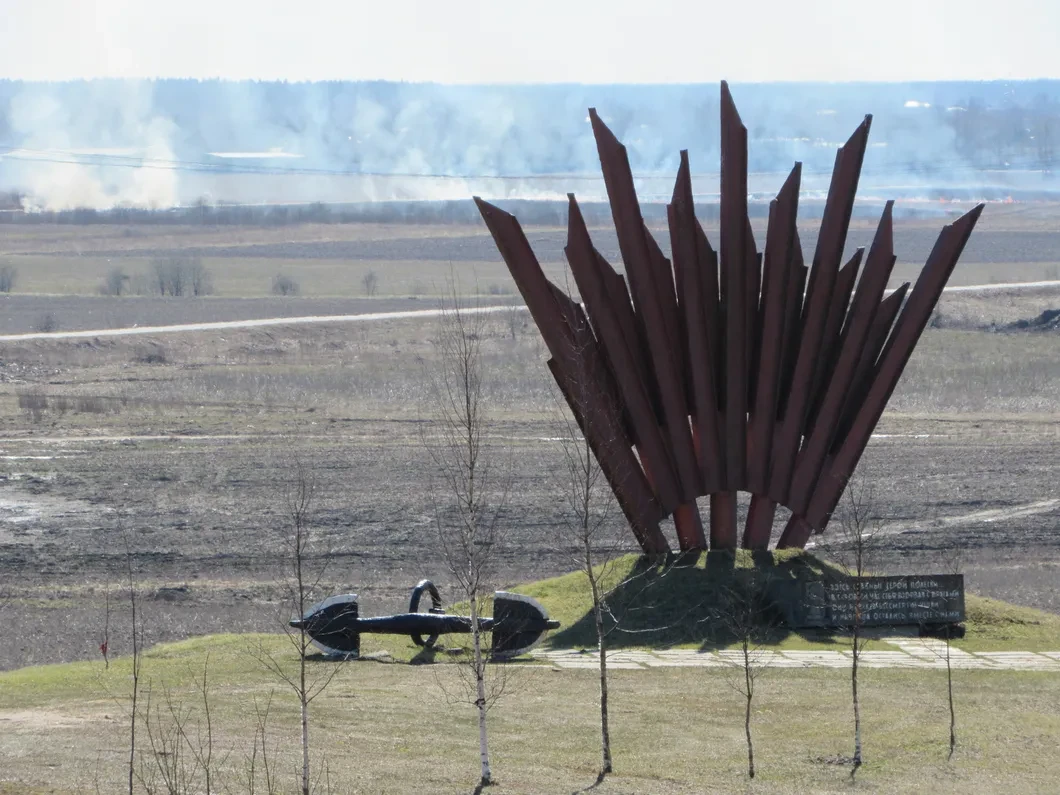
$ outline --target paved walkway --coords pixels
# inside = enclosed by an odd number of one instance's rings
[[[742,665],[742,652],[735,650],[703,652],[692,649],[650,651],[616,651],[608,654],[608,668],[641,670],[653,668],[690,667],[721,667]],[[892,638],[885,641],[898,648],[886,651],[863,651],[860,657],[860,665],[867,668],[945,668],[945,642],[919,638]],[[953,669],[967,669],[1060,672],[1060,652],[1033,652],[1011,651],[969,653],[951,646],[950,661]],[[774,668],[796,668],[819,667],[848,668],[851,664],[851,651],[758,650],[754,652],[756,665]],[[594,651],[555,650],[536,652],[535,657],[560,669],[595,669],[598,665],[598,656]]]

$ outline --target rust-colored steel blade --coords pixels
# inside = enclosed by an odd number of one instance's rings
[[[684,314],[690,365],[689,370],[693,396],[693,423],[700,469],[702,495],[723,488],[723,463],[719,433],[716,395],[713,335],[718,321],[708,313],[717,310],[717,294],[710,309],[707,297],[710,281],[706,274],[716,267],[716,259],[695,216],[687,151],[683,150],[671,204],[667,207],[672,254],[680,301]]]
[[[901,313],[880,360],[874,380],[845,440],[836,453],[827,473],[819,480],[805,515],[806,522],[819,533],[824,528],[860,458],[913,351],[984,207],[980,204],[942,231]]]
[[[589,316],[610,362],[641,453],[658,497],[666,513],[671,513],[683,501],[666,444],[662,435],[645,386],[640,377],[627,335],[631,332],[620,320],[621,312],[615,309],[622,302],[610,300],[607,281],[617,288],[615,281],[606,278],[606,271],[611,268],[593,246],[577,201],[571,196],[569,202],[568,239],[565,253]]]
[[[701,517],[698,508],[697,504],[694,500],[678,506],[673,515],[674,526],[682,551],[707,549],[706,535]]]
[[[780,378],[778,386],[777,413],[778,425],[785,415],[801,338],[801,321],[806,284],[809,270],[804,264],[800,239],[796,229],[793,245],[793,253],[785,310],[782,360],[780,366]],[[775,458],[775,451],[771,456]]]
[[[865,269],[849,312],[849,319],[840,346],[839,354],[819,406],[817,419],[800,452],[792,483],[792,499],[788,507],[796,514],[802,514],[806,509],[841,420],[843,407],[851,388],[860,356],[863,352],[895,261],[893,251],[892,202],[888,202],[878,227],[867,261]]]
[[[776,545],[777,550],[790,549],[803,549],[813,533],[813,529],[802,516],[792,515],[786,524]]]
[[[713,549],[735,549],[738,532],[737,515],[737,496],[735,491],[722,491],[712,493],[709,498],[710,506],[710,544]]]
[[[821,344],[812,391],[812,397],[803,430],[804,439],[811,435],[825,390],[838,354],[844,320],[847,316],[851,296],[860,264],[864,254],[864,249],[859,248],[839,272],[835,283],[833,296],[822,336]]]
[[[762,284],[760,328],[756,333],[759,342],[758,371],[748,430],[747,475],[748,489],[754,493],[741,546],[752,549],[762,549],[768,546],[776,503],[764,495],[768,494],[772,441],[777,419],[778,389],[782,372],[785,318],[789,299],[796,300],[789,292],[789,281],[794,270],[797,208],[802,165],[797,163],[770,207]]]
[[[693,502],[700,491],[700,476],[689,424],[683,377],[677,366],[680,359],[676,328],[677,309],[670,266],[653,240],[649,242],[641,214],[625,148],[601,120],[593,108],[589,111],[620,247],[638,314],[643,322],[662,404],[665,435],[675,464],[683,502]],[[705,548],[706,538],[686,536],[679,538],[682,550]]]
[[[554,355],[562,356],[568,341],[562,330],[562,318],[559,307],[555,303],[551,285],[545,276],[517,220],[508,213],[478,197],[473,198],[533,318],[540,329],[546,345]]]
[[[632,451],[617,434],[599,430],[599,425],[587,420],[582,413],[583,403],[571,394],[572,381],[577,389],[577,378],[565,374],[555,359],[549,359],[547,363],[595,457],[636,539],[646,555],[666,554],[671,550],[659,526],[663,513]]]
[[[748,218],[745,230],[745,255],[747,262],[745,276],[746,299],[745,308],[745,369],[747,376],[747,388],[746,407],[749,411],[754,406],[757,381],[760,340],[759,335],[760,292],[762,276],[763,255],[757,249],[752,228]],[[744,487],[746,489],[746,458],[745,460]]]
[[[645,225],[641,230],[651,265],[651,273],[655,288],[655,294],[658,300],[659,312],[665,332],[665,341],[669,346],[675,361],[675,371],[679,381],[683,381],[684,372],[681,367],[684,363],[684,343],[680,323],[680,308],[676,298],[674,274],[671,263],[665,256],[658,243]]]
[[[721,299],[723,304],[725,365],[723,410],[725,433],[726,489],[732,492],[746,487],[746,440],[748,373],[748,325],[747,178],[747,135],[726,82],[721,83],[720,125],[721,129],[720,215],[721,233]],[[736,547],[735,531],[730,539],[725,539],[724,547]]]
[[[643,383],[656,416],[661,416],[661,411],[658,407],[659,401],[642,326],[635,316],[627,284],[622,275],[617,273],[608,261],[594,248],[596,267],[601,279],[607,301],[614,313],[634,366],[635,370]]]
[[[710,244],[706,234],[697,220],[695,227],[698,251],[701,258],[701,269],[699,273],[704,311],[704,318],[712,348],[711,353],[714,369],[713,380],[716,390],[723,390],[724,374],[722,370],[724,332],[722,322],[720,299],[718,255]],[[720,406],[725,397],[718,391],[715,403]]]
[[[769,496],[778,503],[788,504],[790,484],[805,418],[811,397],[812,382],[848,228],[866,146],[871,117],[867,117],[838,152],[824,212],[804,307],[799,348],[783,419],[774,437],[773,458]]]
[[[846,437],[857,413],[864,400],[873,381],[877,362],[911,285],[907,281],[880,303],[863,349],[860,353],[850,389],[842,410],[842,416],[835,440],[831,446],[831,453],[835,452],[840,444]]]
[[[762,286],[760,331],[756,333],[760,340],[757,386],[748,426],[747,482],[749,490],[756,493],[764,493],[768,490],[770,457],[777,412],[778,392],[782,370],[785,318],[790,295],[789,280],[793,272],[794,246],[796,239],[796,221],[801,173],[801,165],[797,163],[770,207]]]
[[[554,359],[551,369],[595,455],[605,476],[616,490],[616,497],[645,553],[656,554],[667,551],[668,546],[658,524],[663,514],[637,462],[623,428],[620,401],[589,325],[579,307],[546,279],[518,223],[513,216],[476,197],[476,203],[501,252]]]
[[[771,535],[776,509],[776,503],[767,496],[762,494],[753,494],[749,506],[742,543],[742,547],[746,549],[759,550],[767,549]]]

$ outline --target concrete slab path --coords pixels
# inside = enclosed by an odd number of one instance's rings
[[[701,651],[693,649],[651,651],[639,650],[614,651],[608,655],[609,668],[616,670],[643,670],[672,667],[726,667],[742,665],[742,654],[739,650]],[[878,650],[864,651],[860,657],[860,665],[867,668],[946,669],[946,650],[944,641],[918,638],[890,638],[885,640],[898,648],[886,651]],[[999,651],[995,652],[967,652],[952,646],[949,651],[951,668],[958,669],[1052,672],[1060,673],[1060,652]],[[818,667],[845,668],[851,665],[852,658],[850,650],[775,650],[761,649],[753,652],[756,665],[774,668],[805,668]],[[591,650],[568,649],[540,651],[534,653],[535,659],[559,669],[597,669],[599,662],[598,654]]]

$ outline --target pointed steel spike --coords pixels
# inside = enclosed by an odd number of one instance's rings
[[[672,202],[668,207],[668,216],[672,254],[680,302],[684,312],[689,360],[689,377],[692,387],[693,427],[697,445],[702,495],[722,489],[724,470],[719,434],[716,396],[713,330],[717,326],[712,321],[705,297],[705,282],[709,282],[707,272],[716,266],[703,246],[705,239],[695,217],[687,151],[682,151]]]
[[[791,479],[807,412],[812,398],[811,392],[823,335],[848,228],[866,146],[871,116],[867,116],[837,154],[805,301],[800,342],[784,417],[774,441],[774,457],[769,496],[780,504],[787,504],[790,498]]]
[[[801,499],[793,498],[789,507],[797,514],[805,511],[841,422],[843,408],[851,392],[860,358],[865,349],[888,280],[895,260],[893,253],[892,202],[888,202],[886,206],[873,241],[865,269],[849,312],[849,317],[834,370],[822,395],[818,423],[809,434],[800,454],[793,480],[793,495],[802,495]]]
[[[804,263],[800,238],[797,229],[794,234],[793,249],[784,320],[784,340],[782,360],[780,366],[779,391],[777,405],[778,426],[786,413],[788,400],[802,333],[801,321],[803,310],[804,299],[809,270]],[[775,457],[775,453],[771,453],[771,459]]]
[[[803,431],[804,437],[809,437],[812,432],[839,348],[843,323],[848,313],[851,296],[861,262],[864,255],[864,248],[858,248],[850,259],[837,274],[832,300],[822,335],[811,395]]]
[[[617,384],[630,418],[645,467],[651,472],[650,479],[665,513],[672,513],[683,501],[666,444],[655,418],[648,393],[638,371],[618,310],[609,296],[600,256],[593,246],[576,200],[571,196],[568,226],[568,241],[565,252],[581,296],[613,368]]]
[[[755,334],[761,339],[759,354],[756,399],[752,405],[748,436],[748,484],[751,491],[761,493],[768,489],[769,462],[776,419],[779,389],[782,372],[785,323],[789,300],[793,297],[789,288],[795,257],[794,247],[797,243],[796,222],[802,165],[796,164],[770,207],[762,285],[760,328]]]
[[[721,296],[723,307],[725,364],[723,409],[725,433],[726,486],[728,491],[737,491],[746,487],[746,445],[749,347],[747,318],[749,314],[747,231],[747,134],[727,85],[723,81],[720,111],[721,140],[720,207],[721,241]],[[726,546],[736,547],[736,535],[726,541]]]
[[[767,498],[773,437],[776,425],[779,388],[783,366],[784,326],[788,301],[794,299],[789,290],[795,256],[794,247],[797,242],[796,224],[799,189],[801,181],[801,164],[796,163],[770,208],[762,282],[760,325],[756,335],[760,341],[756,390],[748,427],[748,487],[754,494],[746,523],[742,544],[743,548],[762,549],[768,545],[776,503]]]
[[[700,490],[700,478],[689,422],[684,381],[678,365],[682,358],[671,334],[676,334],[675,321],[677,308],[670,265],[645,229],[625,148],[594,112],[590,114],[617,235],[638,316],[643,323],[661,403],[664,437],[678,480],[682,503],[693,503]],[[677,527],[682,550],[705,548],[706,539],[688,522],[683,521]]]
[[[592,397],[583,400],[578,412],[583,429],[609,482],[621,485],[627,492],[618,499],[645,551],[655,553],[668,548],[657,524],[662,515],[625,436],[621,414],[622,403],[599,352],[588,323],[578,320],[581,310],[545,277],[516,218],[493,205],[476,198],[480,211],[520,290],[550,352],[559,364],[553,371],[562,392],[569,398],[578,391],[586,391]],[[577,386],[587,380],[590,385]]]
[[[805,517],[807,522],[816,530],[823,530],[860,458],[883,411],[912,353],[985,205],[980,204],[942,231],[897,321],[881,357],[874,380],[862,405],[856,415],[850,432],[836,454],[827,476],[823,475],[810,501]]]

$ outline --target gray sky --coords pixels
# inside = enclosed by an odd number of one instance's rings
[[[326,79],[379,79],[457,83],[482,82],[681,82],[811,80],[843,81],[1060,78],[1060,0],[730,0],[721,4],[704,0],[613,0],[609,2],[538,0],[371,0],[169,0],[0,0],[0,77],[31,79],[114,77],[210,77],[303,80]]]

